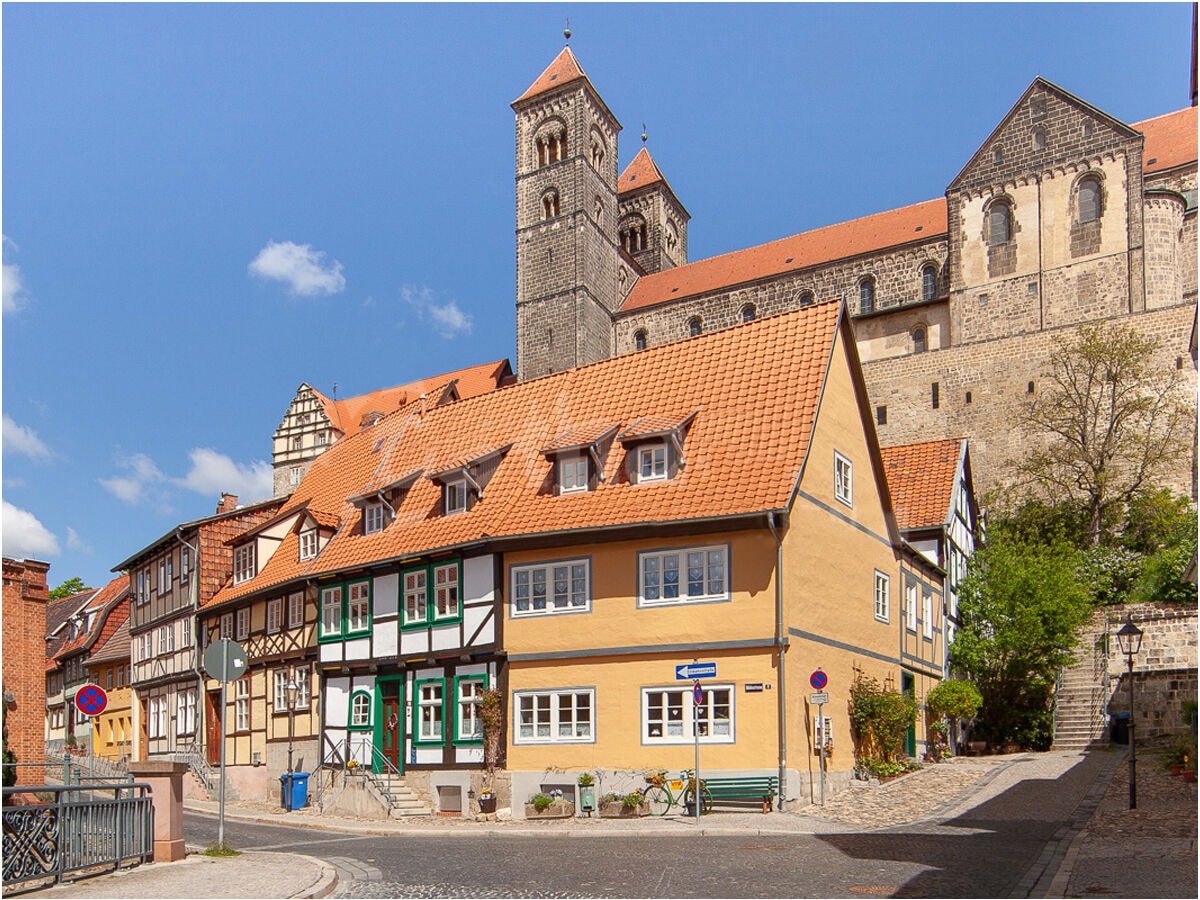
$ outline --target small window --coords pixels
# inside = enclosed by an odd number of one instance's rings
[[[876,412],[877,424],[882,425],[887,425],[887,409],[886,405],[881,405],[876,407]]]
[[[641,483],[665,480],[667,476],[667,450],[664,442],[656,442],[638,448],[637,482]]]
[[[234,584],[240,584],[252,579],[256,575],[255,560],[255,544],[253,542],[234,549]]]
[[[428,614],[428,606],[427,569],[422,568],[405,573],[403,577],[404,593],[403,620],[405,624],[414,624],[426,622]]]
[[[417,697],[418,713],[418,726],[415,738],[417,744],[442,744],[444,737],[444,683],[441,678],[416,682],[415,690]]]
[[[849,507],[853,505],[853,470],[852,461],[835,451],[835,498]]]
[[[988,214],[988,242],[990,246],[998,246],[1008,242],[1011,238],[1012,231],[1011,220],[1011,211],[1008,205],[1002,202],[997,202],[990,206]]]
[[[925,326],[918,326],[912,331],[913,353],[924,353],[927,349],[927,334]]]
[[[921,271],[921,295],[923,301],[930,301],[935,299],[937,295],[937,268],[933,265],[925,265]]]
[[[905,626],[909,632],[916,632],[918,623],[918,609],[917,600],[919,593],[919,589],[917,585],[913,584],[906,585],[905,596]]]
[[[864,314],[873,312],[875,304],[875,283],[873,277],[866,277],[860,281],[859,286],[860,313]]]
[[[1083,224],[1098,220],[1101,214],[1101,195],[1099,182],[1094,178],[1087,178],[1080,182],[1077,194],[1078,223]]]
[[[478,743],[482,741],[483,734],[480,710],[483,694],[486,688],[486,677],[481,675],[455,678],[455,726],[454,739],[456,743]]]
[[[268,635],[281,631],[282,627],[282,612],[283,598],[273,598],[267,602],[267,623],[266,627]]]
[[[348,589],[346,629],[347,635],[369,631],[371,626],[370,609],[370,583],[366,581],[349,584]]]
[[[246,639],[249,636],[250,628],[251,611],[249,607],[244,607],[236,611],[237,623],[236,636],[238,641]]]
[[[435,621],[450,619],[457,619],[459,615],[459,566],[456,562],[446,565],[435,566],[433,570],[434,576],[434,595],[433,616]]]
[[[931,593],[923,593],[922,600],[922,632],[925,639],[932,640],[933,636],[933,599]]]
[[[700,317],[692,317],[688,322],[688,332],[690,337],[694,337],[700,335],[702,332],[702,321]]]
[[[370,503],[364,509],[364,534],[372,534],[380,532],[385,528],[385,512],[382,503]]]
[[[646,349],[647,345],[647,334],[645,330],[640,330],[635,333],[634,337],[635,351],[642,351]]]
[[[876,571],[874,583],[874,614],[877,621],[888,622],[890,617],[890,578],[886,574]]]
[[[353,730],[365,730],[371,728],[371,696],[364,691],[356,691],[351,698],[348,727]]]
[[[753,321],[756,317],[756,309],[754,304],[747,304],[742,307],[741,314],[741,319],[743,323]]]
[[[294,486],[299,484],[301,480],[301,467],[297,466],[294,466],[289,468],[289,483]]]
[[[799,305],[803,307],[815,304],[815,296],[813,292],[807,290],[800,293],[799,298]]]
[[[249,679],[241,678],[234,682],[235,686],[235,730],[239,732],[250,731],[250,714]]]
[[[342,631],[342,588],[338,586],[324,588],[321,592],[321,608],[320,631],[321,637],[340,636]]]
[[[293,628],[300,627],[304,622],[304,598],[302,593],[295,593],[288,596],[288,627]]]
[[[993,149],[993,164],[998,165],[1003,164],[1003,149],[999,146],[995,146]]]
[[[548,220],[560,216],[560,198],[558,192],[554,190],[550,190],[545,193],[542,198],[542,204],[543,220]]]
[[[315,558],[317,554],[318,542],[318,533],[316,529],[309,529],[299,533],[299,560],[307,560]]]
[[[939,383],[936,382],[931,384],[931,405],[933,409],[938,409],[940,404],[940,388]]]
[[[181,551],[181,555],[180,574],[179,579],[181,584],[187,583],[190,576],[190,548],[184,547]]]
[[[561,455],[557,460],[559,479],[559,494],[577,493],[587,491],[589,487],[589,458],[583,453]]]
[[[1047,142],[1046,133],[1044,129],[1038,128],[1033,131],[1032,137],[1033,149],[1038,152],[1046,150]]]
[[[220,619],[220,626],[219,637],[222,639],[233,639],[234,635],[234,617],[233,613],[223,613]]]
[[[467,508],[467,486],[464,480],[460,479],[446,483],[443,488],[444,507],[446,515],[465,512]]]
[[[302,450],[302,436],[296,436],[293,440],[293,450]]]

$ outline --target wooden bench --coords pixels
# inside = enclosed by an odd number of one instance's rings
[[[719,778],[706,778],[702,776],[701,780],[712,800],[712,805],[760,805],[764,814],[771,811],[773,799],[778,795],[778,776],[766,776]]]

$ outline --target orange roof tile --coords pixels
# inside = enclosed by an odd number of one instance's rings
[[[667,182],[644,145],[618,179],[618,193],[623,193],[659,182]]]
[[[482,364],[388,388],[337,400],[331,399],[319,391],[313,390],[320,399],[329,420],[343,435],[354,434],[361,430],[364,417],[373,411],[387,415],[408,404],[417,401],[423,393],[428,406],[433,406],[442,401],[445,394],[452,386],[459,399],[467,399],[500,386],[511,372],[511,367],[506,359]]]
[[[1143,133],[1145,137],[1143,171],[1147,174],[1166,170],[1197,160],[1197,108],[1193,106],[1137,123],[1133,123],[1131,127]]]
[[[97,591],[79,612],[85,617],[90,613],[94,613],[96,617],[90,630],[80,632],[61,645],[54,656],[58,659],[63,658],[91,645],[104,626],[107,618],[103,616],[103,610],[122,598],[128,588],[130,579],[126,576],[119,576]]]
[[[940,526],[946,522],[950,513],[964,441],[960,437],[885,448],[881,450],[898,524],[902,531]]]
[[[946,200],[940,198],[806,232],[765,244],[694,262],[643,277],[635,285],[621,307],[623,313],[813,266],[915,241],[937,238],[947,233]]]
[[[484,540],[668,521],[725,518],[787,508],[805,456],[835,339],[853,343],[839,303],[829,302],[524,382],[425,412],[402,410],[366,431],[338,442],[315,461],[286,506],[298,514],[306,504],[340,510],[342,525],[315,561],[298,561],[298,537],[290,532],[255,579],[238,586],[227,585],[213,600],[213,606],[289,581],[342,572],[368,564]],[[614,448],[607,456],[604,481],[593,491],[561,497],[546,489],[553,462],[540,451],[575,429],[594,435],[596,422],[628,428],[644,417],[659,417],[673,428],[695,410],[684,444],[687,464],[672,480],[632,486],[625,472],[626,450]],[[360,511],[347,501],[371,483],[383,483],[415,470],[434,471],[439,460],[471,458],[481,449],[509,446],[470,512],[439,516],[440,490],[435,481],[420,477],[395,504],[395,518],[381,533],[363,535]],[[390,450],[384,462],[372,449],[381,436],[389,440]]]
[[[552,89],[568,84],[578,79],[587,77],[583,71],[581,66],[569,47],[565,47],[543,72],[517,100],[513,101],[513,105]]]

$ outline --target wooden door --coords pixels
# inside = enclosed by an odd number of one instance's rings
[[[380,751],[395,767],[397,771],[403,771],[403,754],[404,732],[403,722],[404,712],[401,700],[401,682],[397,680],[380,682],[380,693],[382,704]]]
[[[206,740],[207,760],[210,765],[218,766],[220,762],[221,724],[221,691],[217,690],[207,691],[206,712]]]

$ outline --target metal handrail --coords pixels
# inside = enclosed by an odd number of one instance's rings
[[[199,744],[194,740],[187,745],[183,751],[176,753],[176,759],[187,764],[192,772],[200,781],[210,796],[218,788],[216,775],[205,757]]]

